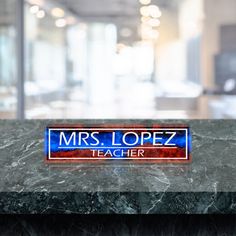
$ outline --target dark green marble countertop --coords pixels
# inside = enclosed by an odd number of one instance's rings
[[[117,120],[89,120],[51,121],[47,120],[27,121],[10,121],[0,120],[0,213],[112,213],[173,213],[236,213],[236,121],[230,120],[191,120],[166,121],[152,120]],[[192,136],[192,164],[176,165],[172,164],[164,165],[151,164],[139,165],[117,163],[102,165],[49,165],[44,163],[44,130],[47,125],[59,123],[142,123],[146,124],[157,123],[182,123],[190,125]]]

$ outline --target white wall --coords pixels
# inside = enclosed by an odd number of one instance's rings
[[[95,23],[90,25],[88,32],[88,77],[86,83],[88,102],[94,105],[105,104],[109,104],[113,102],[115,97],[114,96],[114,81],[115,77],[114,72],[114,61],[116,49],[116,28],[114,25],[110,24]]]
[[[203,31],[202,44],[202,63],[204,83],[205,87],[214,87],[214,55],[219,54],[220,47],[219,42],[220,44],[220,26],[227,24],[236,24],[236,0],[204,0],[204,11],[205,15]]]

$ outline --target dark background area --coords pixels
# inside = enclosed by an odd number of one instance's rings
[[[236,215],[148,215],[150,216],[142,215],[13,215],[0,215],[0,235],[12,236],[13,235],[82,235],[86,236],[93,235],[138,235],[142,236],[163,235],[193,235],[204,236],[219,235],[224,236],[229,235],[231,236],[236,235]]]

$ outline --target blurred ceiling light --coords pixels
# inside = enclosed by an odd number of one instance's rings
[[[149,15],[149,10],[148,6],[144,6],[140,8],[140,14],[145,17],[148,17]]]
[[[36,13],[37,18],[41,19],[45,17],[45,15],[46,15],[44,10],[39,10],[41,11],[38,11],[37,15]]]
[[[144,17],[148,17],[157,18],[161,17],[162,14],[158,6],[154,5],[150,5],[148,6],[142,6],[140,9],[140,14]]]
[[[154,5],[149,5],[151,6],[148,6],[149,15],[154,18],[159,18],[162,14],[158,6]]]
[[[61,28],[65,27],[66,25],[67,24],[65,19],[63,18],[56,20],[55,23],[56,27]]]
[[[227,80],[226,81],[224,85],[224,91],[229,92],[233,91],[236,87],[236,80],[233,78],[231,78]]]
[[[66,16],[65,15],[65,11],[63,9],[59,8],[53,8],[51,11],[52,16],[59,18]]]
[[[34,5],[30,7],[30,13],[34,14],[38,13],[39,9],[39,6],[38,5]]]
[[[151,0],[139,0],[140,3],[144,5],[147,5],[151,3]]]
[[[44,5],[44,1],[42,0],[28,0],[28,3],[32,4],[30,5],[34,5],[43,6]]]
[[[127,28],[123,28],[120,30],[120,35],[123,37],[127,37],[125,38],[132,36],[133,33],[131,29]]]

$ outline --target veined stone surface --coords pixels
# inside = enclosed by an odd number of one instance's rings
[[[236,212],[236,121],[230,120],[162,120],[56,120],[10,121],[0,120],[0,212],[5,213],[123,213],[230,213]],[[96,124],[107,123],[132,124],[173,123],[188,124],[191,130],[192,138],[192,164],[146,164],[138,165],[116,162],[100,165],[89,164],[51,165],[44,163],[44,130],[47,125],[61,123],[65,124],[74,123]]]

